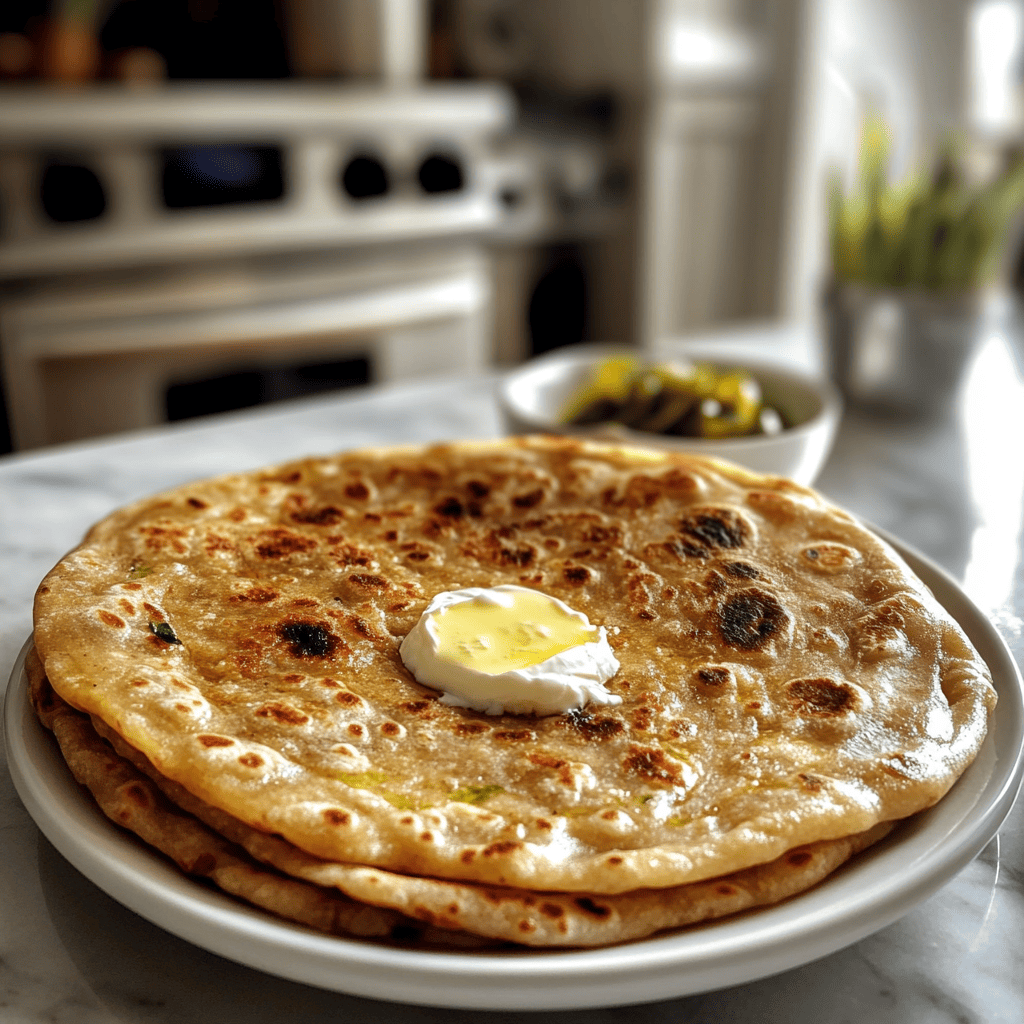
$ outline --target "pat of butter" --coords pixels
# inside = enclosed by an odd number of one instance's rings
[[[492,675],[537,664],[572,647],[598,640],[598,630],[562,603],[542,593],[522,588],[494,588],[448,606],[435,618],[438,658]]]
[[[402,660],[420,683],[444,691],[443,702],[493,714],[560,714],[588,703],[617,704],[622,700],[602,686],[619,669],[603,627],[591,625],[585,616],[553,597],[527,588],[510,585],[484,589],[472,588],[437,595],[400,646]]]

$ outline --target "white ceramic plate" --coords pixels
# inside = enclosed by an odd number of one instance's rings
[[[781,905],[658,938],[594,951],[501,953],[441,953],[412,951],[324,936],[278,920],[192,882],[165,859],[112,826],[71,778],[51,738],[37,721],[28,702],[23,653],[14,669],[5,700],[5,733],[11,774],[19,795],[44,834],[71,863],[108,894],[148,920],[209,951],[272,974],[332,990],[378,999],[457,1008],[521,1010],[582,1008],[654,1001],[744,983],[801,965],[849,945],[897,919],[944,884],[987,845],[1010,810],[1024,772],[1024,696],[1020,674],[1002,638],[948,575],[903,545],[888,538],[965,629],[991,669],[1000,699],[979,757],[939,805],[915,817],[817,887]]]

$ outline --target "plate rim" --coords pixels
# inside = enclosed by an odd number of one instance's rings
[[[316,933],[194,884],[167,859],[132,836],[115,829],[66,772],[47,778],[39,757],[60,758],[28,702],[24,662],[32,637],[25,642],[12,670],[4,703],[4,730],[10,773],[20,799],[44,835],[73,866],[111,897],[154,924],[210,952],[273,975],[341,993],[410,1004],[462,1009],[547,1010],[594,1008],[652,1002],[754,981],[829,955],[890,924],[932,894],[970,862],[993,837],[1012,808],[1024,777],[1024,681],[1005,640],[952,576],[927,557],[880,528],[864,524],[894,548],[962,626],[989,665],[1001,699],[977,759],[943,799],[815,887],[783,903],[690,929],[616,946],[584,950],[543,950],[508,953],[414,951]],[[871,871],[896,856],[914,852],[907,872]],[[945,834],[930,842],[929,827],[950,818]],[[828,893],[842,897],[838,915]],[[74,831],[75,822],[87,829],[81,836]]]

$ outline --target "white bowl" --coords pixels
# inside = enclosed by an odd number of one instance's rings
[[[578,428],[559,422],[559,415],[572,393],[585,381],[592,367],[612,353],[630,350],[604,345],[585,345],[559,349],[530,361],[507,375],[498,389],[498,399],[509,434],[539,432],[620,440],[630,444],[680,451],[729,460],[756,472],[787,477],[801,484],[810,485],[817,476],[829,455],[843,407],[839,394],[827,381],[793,369],[715,355],[687,351],[685,356],[724,368],[746,369],[759,382],[766,403],[776,408],[790,426],[777,434],[712,440],[664,435],[596,424]]]

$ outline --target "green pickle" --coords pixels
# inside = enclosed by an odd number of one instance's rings
[[[635,381],[642,368],[640,361],[633,356],[615,356],[602,361],[594,370],[587,381],[570,398],[562,414],[562,421],[570,424],[581,425],[611,421],[630,395]]]
[[[741,436],[757,432],[760,424],[758,419],[762,404],[760,387],[749,374],[739,371],[733,371],[720,374],[714,384],[711,400],[702,401],[700,423],[700,436],[708,438],[719,438]],[[715,408],[709,412],[708,407],[713,404]]]
[[[777,432],[785,426],[778,412],[764,404],[759,384],[751,374],[742,370],[721,370],[708,363],[684,363],[666,362],[646,366],[633,356],[614,356],[598,364],[588,378],[569,398],[560,420],[568,425],[614,424],[649,433],[716,439]]]

